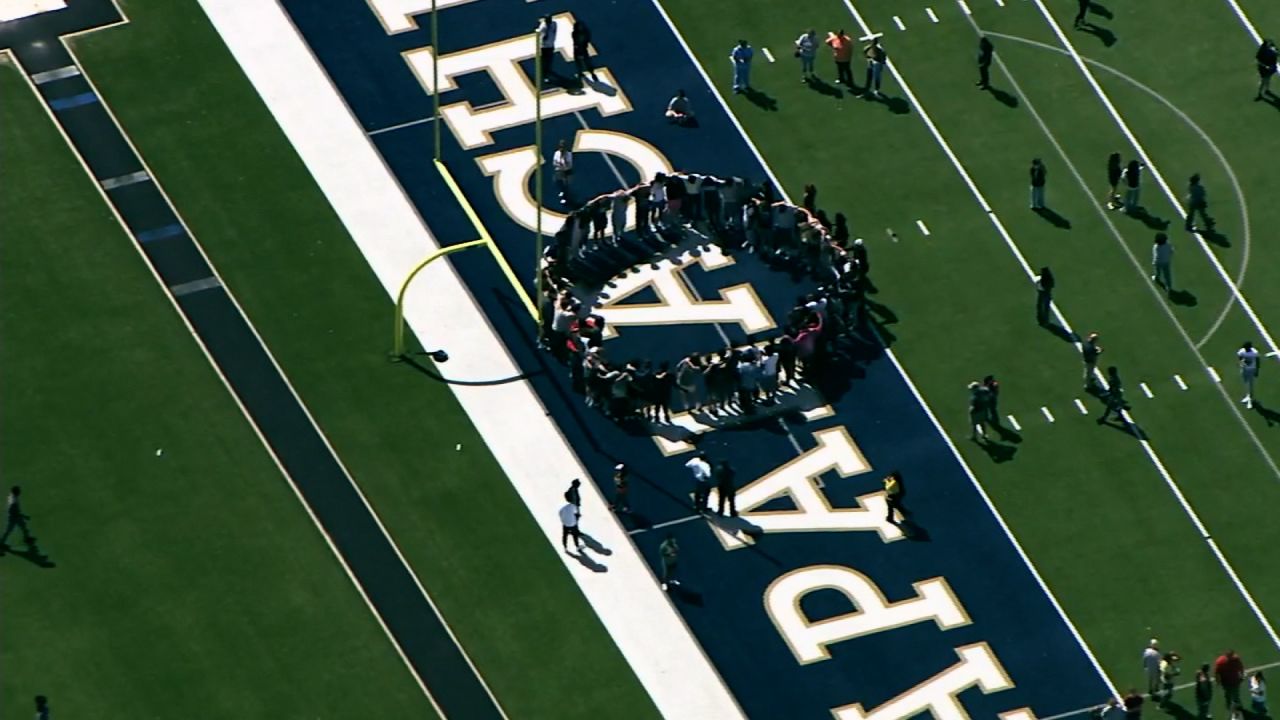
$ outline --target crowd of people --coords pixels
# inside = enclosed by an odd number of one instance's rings
[[[817,188],[807,185],[800,206],[785,202],[769,180],[755,186],[739,178],[724,179],[706,173],[657,173],[651,180],[576,204],[547,248],[543,259],[544,347],[557,359],[568,364],[573,389],[585,395],[587,403],[617,422],[637,419],[669,424],[672,411],[703,412],[710,416],[755,413],[759,407],[777,403],[779,392],[822,372],[828,360],[840,352],[841,339],[867,323],[866,294],[871,287],[869,257],[862,239],[852,240],[846,216],[837,212],[833,219],[816,206]],[[769,264],[809,275],[815,290],[798,297],[777,337],[678,358],[616,358],[606,351],[603,340],[606,319],[593,307],[600,287],[638,263],[649,262],[692,242],[718,244],[724,251],[754,254]],[[627,231],[629,215],[634,217],[634,230]],[[562,186],[569,198],[569,184],[566,177]]]
[[[1158,639],[1152,638],[1142,654],[1142,663],[1147,685],[1146,694],[1135,688],[1131,689],[1120,698],[1109,698],[1106,703],[1094,709],[1090,716],[1095,720],[1137,720],[1141,718],[1143,708],[1148,699],[1165,709],[1181,708],[1173,699],[1180,688],[1191,688],[1196,708],[1196,719],[1212,718],[1211,708],[1215,691],[1221,694],[1229,720],[1242,720],[1246,715],[1246,706],[1241,693],[1247,687],[1249,698],[1248,717],[1265,718],[1269,716],[1266,680],[1262,670],[1247,671],[1239,654],[1233,650],[1227,650],[1218,657],[1212,665],[1207,663],[1200,665],[1192,682],[1181,685],[1177,681],[1181,674],[1181,656],[1176,652],[1161,652]],[[1191,717],[1184,709],[1183,716]]]

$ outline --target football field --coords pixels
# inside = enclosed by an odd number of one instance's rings
[[[437,0],[434,29],[430,0],[70,0],[66,7],[0,23],[0,477],[21,488],[35,544],[11,537],[0,561],[0,715],[21,717],[44,694],[61,717],[834,718],[1080,718],[1110,696],[1147,688],[1139,656],[1151,638],[1182,657],[1181,686],[1228,648],[1252,668],[1280,667],[1280,527],[1280,392],[1271,380],[1280,351],[1280,248],[1276,248],[1280,96],[1255,98],[1257,45],[1280,25],[1280,6],[1261,0],[1094,1],[1081,27],[1068,0],[537,0]],[[843,213],[873,261],[869,324],[842,339],[840,360],[759,419],[679,413],[672,423],[615,422],[585,403],[567,368],[539,346],[536,255],[565,221],[548,166],[539,210],[535,170],[561,140],[576,151],[573,190],[589,199],[677,170],[774,184],[796,203],[811,183],[826,214]],[[793,304],[821,282],[766,262],[709,224],[695,223],[671,246],[575,288],[609,322],[608,359],[667,362],[778,338]],[[698,450],[737,469],[739,520],[691,513],[688,462]],[[854,37],[853,89],[837,83],[829,49],[819,46],[815,79],[803,79],[793,43],[807,28]],[[1123,386],[1128,409],[1103,422],[1104,393],[1083,388],[1081,340],[1092,331]],[[1141,210],[1110,209],[1106,165],[1110,153],[1142,163]],[[999,428],[972,440],[966,385],[989,374],[1000,380]],[[587,551],[561,552],[560,494],[580,477]],[[548,87],[536,87],[534,26],[546,15],[559,27]],[[881,477],[896,469],[907,479],[911,526],[888,524]],[[887,54],[880,97],[864,96],[863,44],[877,34]],[[1214,227],[1184,231],[1188,179],[1199,174]],[[590,24],[595,79],[573,80],[573,24]],[[1247,406],[1236,351],[1249,340],[1262,354],[1256,401]],[[1152,238],[1163,231],[1173,244],[1172,291],[1152,282]],[[492,247],[432,262],[404,292],[403,281],[432,250],[481,237]],[[389,363],[394,302],[402,291],[412,353]],[[735,93],[729,52],[743,38],[754,48],[749,91]],[[1047,266],[1057,278],[1050,323],[1037,325],[1035,277]],[[659,544],[678,540],[682,586],[664,593]],[[1036,157],[1047,167],[1046,210],[1028,209],[1028,168]],[[633,513],[612,513],[616,464],[631,468]],[[666,122],[662,110],[683,89],[698,117],[692,128]],[[1147,715],[1197,717],[1189,689]],[[994,44],[989,89],[975,87],[980,38]]]

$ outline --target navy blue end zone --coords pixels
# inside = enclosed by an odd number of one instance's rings
[[[833,507],[854,507],[858,496],[875,492],[885,471],[902,469],[909,488],[909,505],[928,538],[884,543],[875,532],[772,532],[747,549],[727,550],[702,520],[669,526],[680,543],[687,593],[676,605],[748,715],[760,718],[829,718],[833,708],[859,703],[867,713],[957,664],[956,647],[987,643],[1016,687],[986,694],[973,687],[960,696],[971,717],[988,718],[1026,706],[1042,717],[1074,710],[1107,695],[1107,688],[897,370],[880,348],[867,345],[859,363],[848,368],[848,385],[826,393],[835,415],[811,423],[795,422],[708,433],[701,448],[733,463],[743,484],[797,457],[790,434],[804,452],[814,448],[813,432],[843,426],[873,469],[846,479],[827,472],[823,493]],[[610,69],[634,110],[605,117],[591,111],[546,119],[547,147],[589,126],[642,138],[660,150],[675,168],[762,180],[767,175],[654,7],[646,3],[617,4],[572,0],[529,4],[521,0],[485,0],[440,11],[442,55],[529,34],[539,14],[568,12],[592,25],[598,66]],[[588,407],[569,389],[567,371],[536,349],[536,334],[523,305],[488,257],[464,252],[451,260],[607,497],[613,464],[626,461],[634,473],[632,506],[651,525],[688,517],[687,454],[664,457],[651,437],[619,428]],[[944,577],[972,622],[944,631],[932,622],[918,622],[832,644],[831,659],[800,665],[764,607],[768,586],[788,573],[821,564],[851,567],[874,581],[890,603],[916,597],[915,582]],[[425,15],[420,30],[388,36],[365,0],[285,0],[284,6],[364,128],[371,132],[431,117],[431,99],[400,53],[430,45]],[[474,231],[431,164],[432,128],[427,122],[374,134],[374,144],[441,244],[474,240]],[[531,232],[513,222],[475,158],[533,144],[531,124],[495,132],[493,144],[466,151],[444,127],[444,159],[522,279],[534,276]],[[611,358],[672,359],[688,349],[717,350],[724,346],[721,331],[736,345],[756,340],[734,323],[624,327],[607,345]],[[770,270],[747,255],[729,268],[685,273],[700,297],[715,298],[720,288],[748,281],[777,322],[809,284]],[[586,197],[618,188],[614,170],[596,153],[578,153],[574,186]],[[485,74],[460,77],[457,89],[442,95],[442,103],[502,101],[503,95]],[[849,601],[837,591],[818,590],[803,598],[802,609],[813,620],[852,612]],[[660,113],[676,87],[689,92],[701,127],[683,128],[665,123]],[[638,549],[656,566],[660,530],[633,534]],[[628,185],[640,180],[628,162],[614,163]],[[857,207],[837,208],[857,220]],[[586,517],[585,530],[603,519]]]

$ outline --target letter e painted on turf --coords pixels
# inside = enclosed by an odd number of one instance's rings
[[[956,648],[961,662],[871,711],[864,710],[860,703],[833,709],[832,713],[836,720],[905,720],[918,717],[927,712],[937,720],[969,720],[970,716],[957,697],[961,692],[976,685],[986,694],[1013,688],[1013,684],[991,649],[985,642]],[[1022,716],[1016,712],[1001,714],[1001,718],[1032,717],[1028,712]]]
[[[409,31],[419,27],[414,16],[428,14],[432,11],[433,0],[367,0],[371,9],[378,18],[387,33],[392,34]],[[467,4],[478,0],[434,0],[437,12],[449,7]]]
[[[857,497],[859,508],[833,508],[816,483],[822,475],[833,470],[845,478],[870,471],[870,467],[848,431],[842,426],[812,433],[817,446],[738,490],[736,500],[741,519],[750,524],[741,529],[726,523],[710,523],[714,533],[728,551],[753,543],[752,533],[876,531],[885,543],[900,539],[904,536],[899,528],[887,521],[887,505],[883,491]],[[753,512],[754,508],[785,495],[792,500],[796,509]],[[714,492],[710,501],[715,507],[718,499]]]
[[[920,622],[933,621],[943,630],[970,624],[968,615],[944,578],[933,578],[912,584],[917,597],[895,602],[888,601],[875,583],[857,570],[840,565],[816,565],[790,572],[776,579],[765,591],[764,602],[766,611],[800,664],[807,664],[831,658],[828,645]],[[844,594],[852,604],[853,610],[844,614],[816,621],[807,617],[801,607],[801,600],[811,592],[832,589]]]
[[[534,122],[538,110],[535,84],[520,64],[534,57],[536,46],[535,33],[514,38],[445,55],[439,58],[440,93],[445,93],[459,88],[454,78],[476,72],[486,71],[504,97],[503,101],[477,108],[465,101],[441,106],[441,115],[464,149],[472,149],[494,143],[492,133]],[[562,88],[542,92],[541,109],[543,119],[594,109],[606,116],[629,112],[632,108],[624,92],[608,70],[602,68],[595,71],[599,82],[612,88],[611,92],[586,92],[571,94]],[[404,52],[405,60],[428,93],[436,92],[433,86],[433,65],[437,62],[433,48],[427,47]],[[572,58],[572,14],[562,13],[555,17],[557,24],[556,47],[561,56],[567,60]]]

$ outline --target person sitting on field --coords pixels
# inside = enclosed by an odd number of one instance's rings
[[[680,88],[669,102],[665,114],[668,120],[679,125],[689,125],[693,120],[694,116],[689,99],[687,97],[684,90]]]

